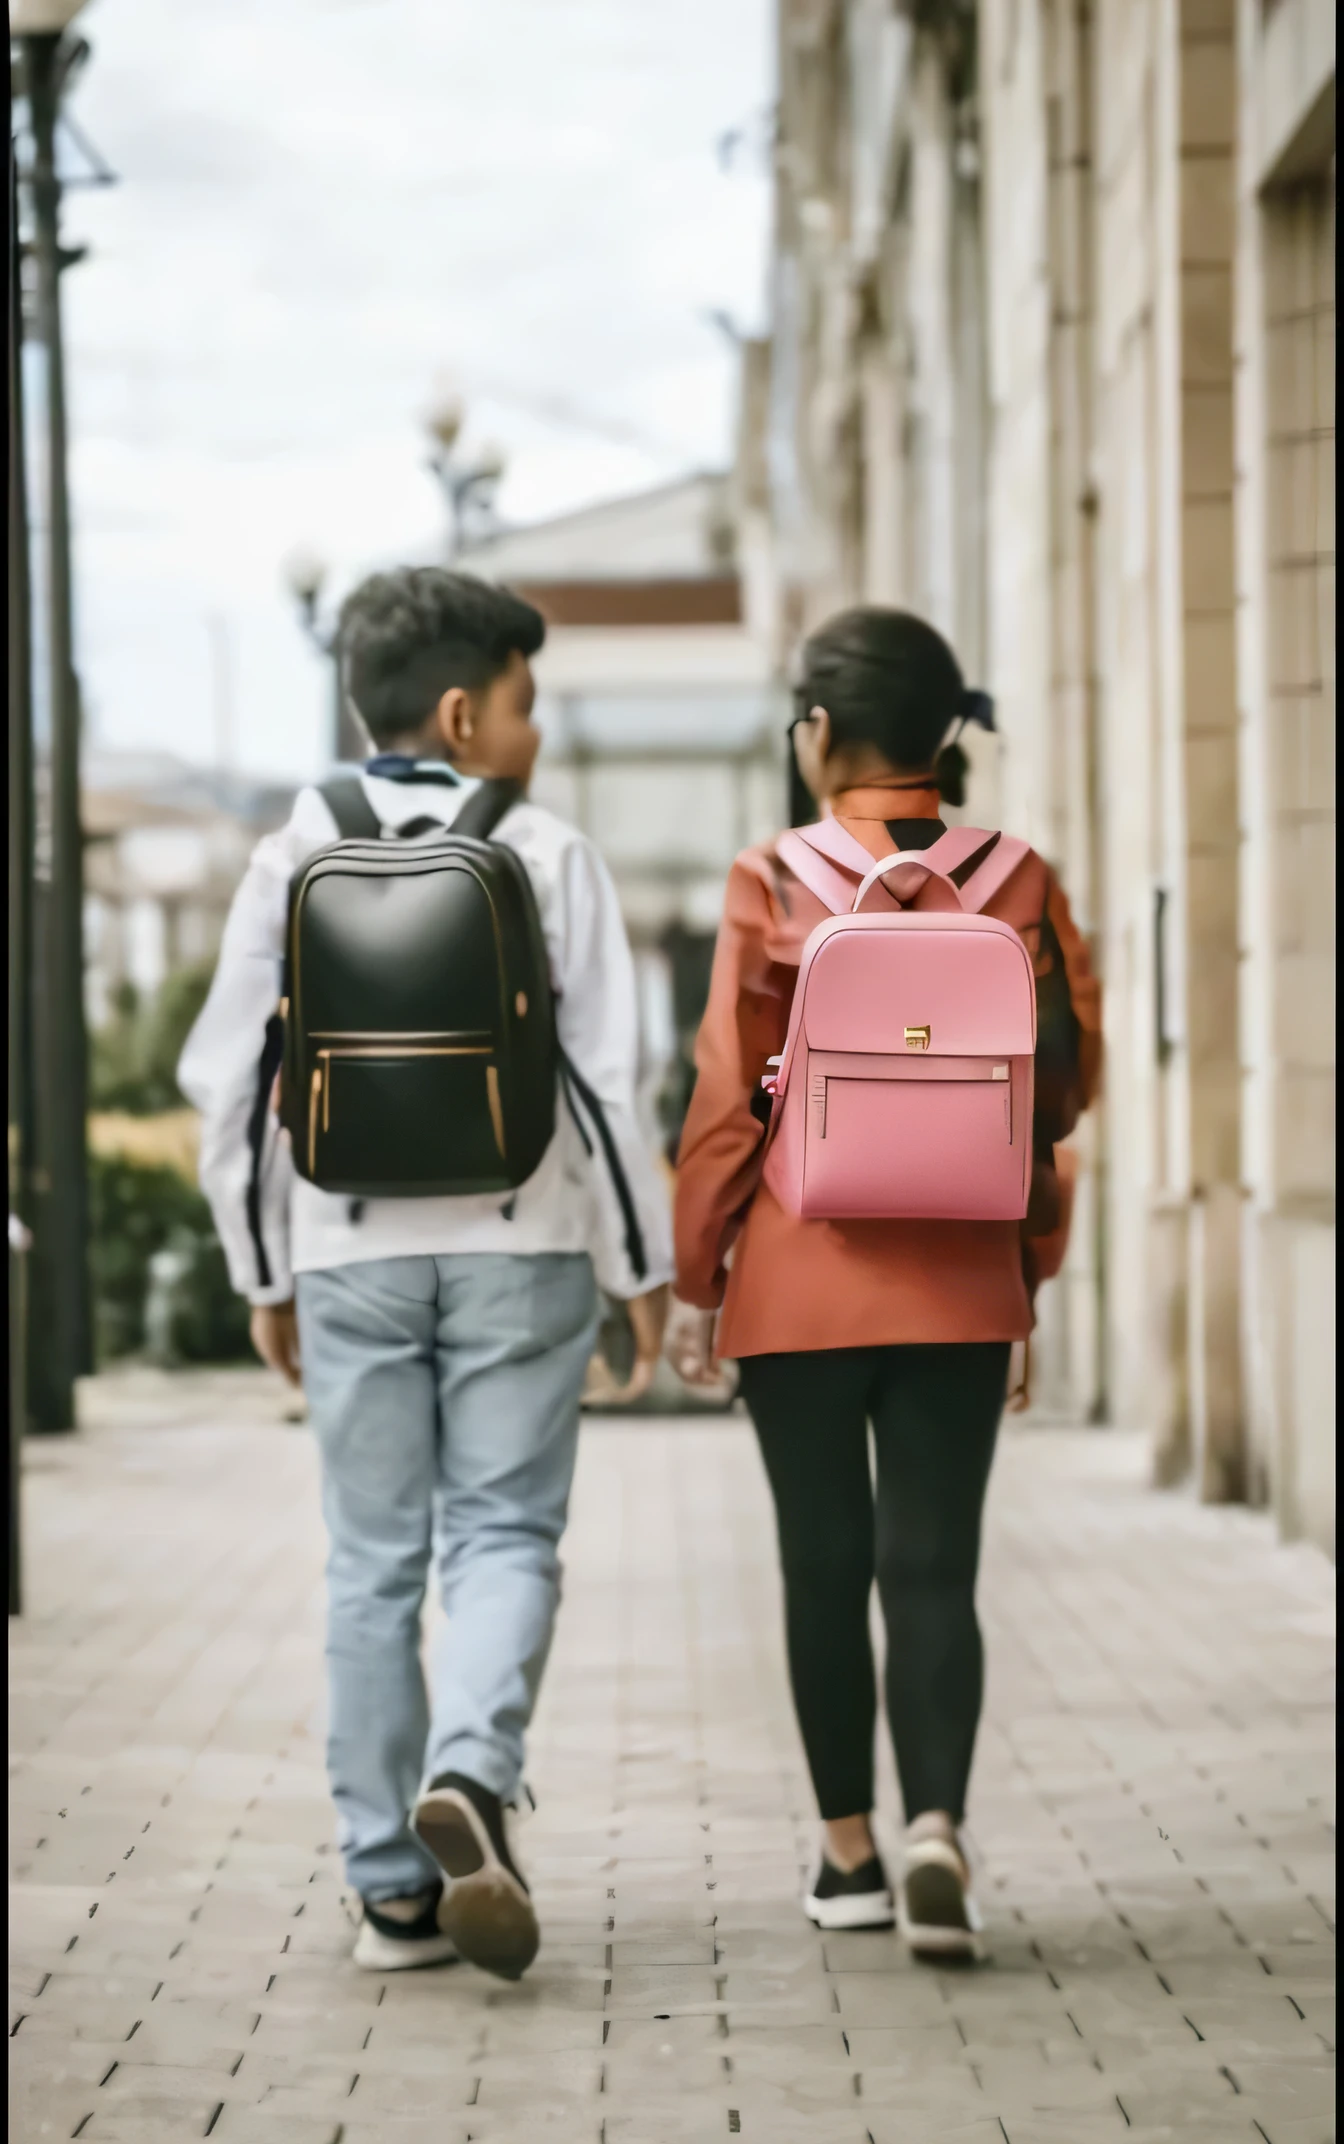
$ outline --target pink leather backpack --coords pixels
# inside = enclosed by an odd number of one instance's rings
[[[1032,1172],[1033,1063],[1036,1038],[1035,982],[1029,953],[1016,930],[979,912],[1030,853],[1026,843],[973,828],[952,829],[925,851],[896,852],[878,863],[834,820],[784,834],[776,846],[782,861],[833,913],[813,930],[803,950],[784,1051],[763,1083],[774,1098],[763,1179],[788,1212],[811,1218],[1021,1219],[1026,1212]]]

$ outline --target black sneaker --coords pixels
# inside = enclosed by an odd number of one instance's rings
[[[356,1966],[367,1971],[384,1972],[426,1967],[455,1961],[458,1953],[452,1939],[441,1930],[438,1917],[443,1886],[437,1885],[406,1904],[418,1904],[419,1912],[405,1916],[390,1914],[382,1907],[362,1900],[363,1917],[352,1955]]]
[[[829,1931],[891,1928],[895,1919],[895,1903],[881,1859],[876,1854],[852,1872],[842,1873],[823,1857],[812,1891],[804,1898],[804,1911],[817,1926]]]
[[[413,1817],[414,1830],[451,1880],[440,1914],[440,1923],[464,1958],[505,1979],[517,1980],[535,1958],[539,1945],[539,1927],[526,1884],[510,1853],[504,1826],[504,1809],[498,1796],[465,1776],[450,1772],[437,1777],[419,1798]]]

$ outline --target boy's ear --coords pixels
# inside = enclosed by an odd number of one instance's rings
[[[470,742],[474,725],[469,695],[463,688],[453,687],[444,693],[435,711],[435,718],[440,735],[450,754],[455,755]]]

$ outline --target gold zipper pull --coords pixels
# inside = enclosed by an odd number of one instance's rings
[[[310,1178],[315,1174],[315,1161],[318,1120],[317,1112],[322,1088],[322,1072],[320,1067],[313,1072],[310,1090],[308,1154],[308,1170]]]

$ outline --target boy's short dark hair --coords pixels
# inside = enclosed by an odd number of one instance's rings
[[[455,687],[479,691],[505,670],[514,652],[529,658],[544,644],[546,622],[534,607],[506,589],[443,568],[413,567],[370,576],[349,595],[340,612],[338,643],[343,688],[376,745],[387,746],[412,736],[427,720],[445,692]]]

